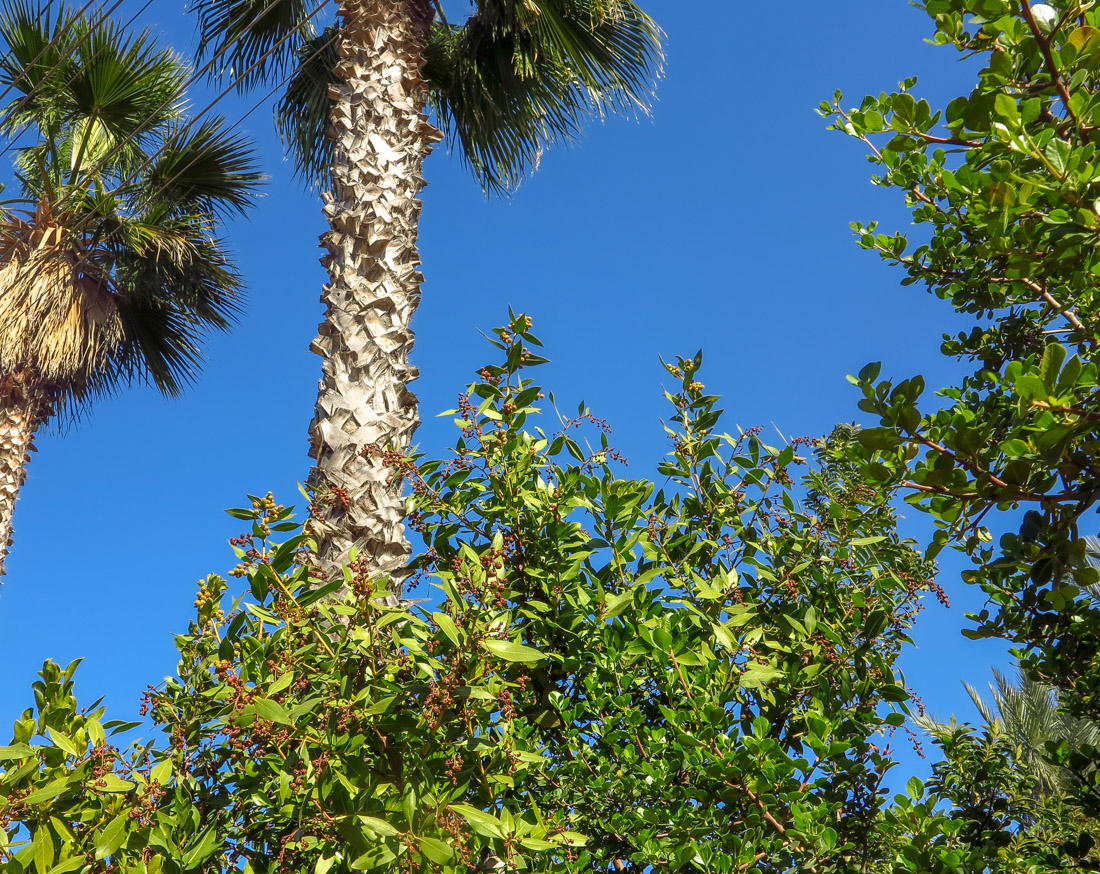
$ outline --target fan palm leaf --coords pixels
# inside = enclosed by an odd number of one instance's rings
[[[198,54],[200,60],[211,59],[216,73],[243,77],[240,84],[243,89],[280,80],[293,63],[298,48],[313,35],[313,16],[328,0],[200,0],[191,6],[197,16],[200,36]]]
[[[653,79],[660,60],[660,33],[653,21],[630,2],[563,3],[556,0],[544,0],[518,12],[508,4],[484,4],[459,30],[436,26],[427,53],[426,75],[433,87],[433,102],[438,122],[452,143],[460,144],[463,158],[487,189],[513,189],[535,167],[546,148],[576,139],[587,117],[600,117],[609,112],[645,112],[652,97]]]

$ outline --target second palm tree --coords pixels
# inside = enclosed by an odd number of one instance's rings
[[[197,125],[186,124],[183,88],[189,70],[169,51],[157,48],[146,34],[128,36],[118,25],[51,3],[10,2],[0,17],[0,37],[7,48],[0,60],[0,85],[16,97],[0,114],[0,131],[16,141],[18,195],[0,208],[0,575],[11,539],[13,511],[37,429],[59,412],[79,406],[128,382],[148,380],[168,395],[176,395],[196,371],[203,331],[228,326],[236,310],[241,283],[216,233],[219,212],[244,210],[260,181],[250,149],[217,118]]]

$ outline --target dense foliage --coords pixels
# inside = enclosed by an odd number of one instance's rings
[[[945,338],[944,351],[973,365],[965,379],[928,405],[922,378],[883,382],[873,364],[855,379],[878,426],[769,448],[756,431],[721,434],[717,401],[700,382],[700,356],[670,363],[670,452],[656,482],[622,474],[604,424],[583,407],[566,417],[529,377],[538,343],[523,315],[496,332],[501,361],[483,368],[451,414],[460,433],[451,457],[435,461],[365,446],[410,487],[409,522],[425,539],[416,574],[425,606],[392,603],[356,556],[343,580],[326,581],[312,564],[309,529],[269,495],[234,513],[249,527],[234,543],[239,565],[202,583],[175,678],[147,693],[146,708],[164,739],[119,750],[102,708],[78,709],[72,671],[48,663],[10,744],[0,749],[0,863],[11,872],[405,871],[1010,872],[1097,870],[1098,755],[1087,735],[1008,730],[1006,706],[983,726],[933,725],[938,758],[927,783],[897,778],[889,747],[912,706],[896,662],[934,576],[934,556],[950,544],[974,559],[967,577],[991,598],[971,633],[1011,640],[1031,684],[1066,713],[1048,721],[1080,726],[1100,709],[1100,605],[1087,588],[1100,580],[1085,534],[1100,487],[1096,276],[1099,272],[1100,13],[1074,0],[1047,5],[1018,0],[926,0],[938,42],[979,59],[977,86],[939,112],[914,95],[915,81],[845,110],[839,94],[822,112],[871,147],[882,185],[902,190],[925,237],[917,244],[857,223],[858,239],[977,322],[973,330]],[[891,502],[899,490],[938,524],[930,550],[898,538]]]
[[[871,482],[910,489],[909,502],[933,515],[939,528],[934,550],[951,543],[973,559],[974,568],[963,576],[989,594],[990,607],[977,615],[973,635],[1009,639],[1031,679],[1053,685],[1071,715],[1096,720],[1100,711],[1100,605],[1083,588],[1097,582],[1098,570],[1088,559],[1086,535],[1095,529],[1093,510],[1100,492],[1098,378],[1100,239],[1100,11],[1077,0],[1038,4],[1022,0],[928,0],[922,5],[935,22],[935,43],[953,47],[981,66],[975,88],[938,111],[914,94],[915,80],[903,82],[897,92],[866,97],[858,109],[842,110],[839,95],[821,108],[839,129],[866,142],[882,172],[876,183],[903,191],[915,223],[928,231],[916,247],[902,234],[880,234],[874,225],[853,225],[863,246],[906,270],[905,284],[921,283],[974,323],[973,329],[944,337],[943,352],[971,365],[961,383],[940,390],[941,403],[922,402],[923,380],[881,381],[877,364],[866,367],[856,380],[865,395],[859,406],[880,419],[880,426],[862,433],[859,464]],[[1078,800],[1092,811],[1100,810],[1096,751],[1086,747],[1075,765],[1085,774]],[[1008,530],[996,543],[990,530]]]
[[[583,408],[548,435],[534,426],[543,392],[523,375],[537,361],[527,318],[519,316],[497,334],[504,362],[483,368],[455,412],[461,436],[449,461],[389,459],[412,486],[411,518],[428,542],[419,575],[440,589],[428,609],[389,608],[355,565],[347,573],[352,596],[334,604],[312,578],[305,537],[270,496],[234,513],[251,526],[235,543],[242,593],[216,575],[202,582],[195,621],[179,639],[178,677],[148,694],[149,715],[165,730],[166,742],[121,752],[110,745],[102,713],[77,710],[68,669],[47,665],[11,745],[0,749],[7,870],[89,871],[106,861],[124,871],[325,870],[466,871],[479,864],[538,870],[785,870],[877,864],[892,852],[890,835],[880,829],[887,736],[904,721],[906,693],[894,665],[932,568],[898,535],[885,496],[852,482],[846,466],[811,467],[796,445],[771,449],[752,431],[729,437],[714,431],[720,412],[699,381],[699,357],[668,366],[676,379],[665,487],[613,474],[615,455],[601,424]]]

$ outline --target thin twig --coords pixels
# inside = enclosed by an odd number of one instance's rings
[[[1075,329],[1085,331],[1085,326],[1077,316],[1072,307],[1063,307],[1044,287],[1030,279],[1022,278],[1016,280],[1035,292],[1057,313],[1063,316]]]
[[[919,138],[927,142],[935,144],[954,145],[975,148],[981,146],[981,142],[966,139],[958,137],[940,137],[920,131],[909,131],[908,134]]]
[[[1010,488],[1009,484],[999,478],[973,461],[961,458],[945,447],[918,434],[913,436],[916,441],[944,456],[949,458],[957,464],[968,469],[976,476],[987,476],[994,485],[1003,488]]]
[[[1042,53],[1048,73],[1063,103],[1067,115],[1077,128],[1079,136],[1083,134],[1082,125],[1070,106],[1070,95],[1057,67],[1050,46],[1050,41],[1041,31],[1034,17],[1029,0],[1022,0],[1021,4],[1024,17]]]

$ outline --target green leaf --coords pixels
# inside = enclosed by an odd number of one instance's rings
[[[510,641],[504,641],[491,639],[482,641],[482,645],[493,654],[508,661],[530,663],[541,661],[544,657],[542,653],[531,647]]]
[[[768,665],[753,664],[739,676],[739,685],[744,688],[752,689],[783,676],[785,672],[778,668]]]
[[[122,845],[126,837],[126,825],[130,821],[129,812],[118,815],[113,819],[96,834],[94,841],[95,856],[96,860],[102,861],[116,852]]]
[[[0,746],[0,761],[5,761],[20,760],[30,756],[34,755],[34,749],[29,744],[22,743],[6,746]]]
[[[198,864],[213,855],[219,845],[219,838],[217,832],[212,828],[207,828],[183,855],[183,866],[188,869],[197,867]]]
[[[901,436],[893,429],[881,428],[871,428],[860,431],[857,438],[860,444],[870,449],[883,451],[895,449],[901,442]]]
[[[399,834],[399,830],[383,819],[367,815],[360,815],[356,818],[375,834],[382,837],[395,837]]]
[[[1044,153],[1049,162],[1059,174],[1065,174],[1069,159],[1072,152],[1072,146],[1068,143],[1058,137],[1054,137],[1047,146]]]
[[[879,694],[883,700],[891,702],[903,702],[909,700],[910,696],[902,686],[890,684],[879,688]]]
[[[539,852],[550,850],[557,848],[559,844],[539,838],[526,837],[519,840],[520,845],[524,848],[532,851]]]
[[[81,754],[72,740],[64,734],[48,727],[47,726],[46,733],[55,746],[61,749],[69,755],[75,758],[79,758]]]
[[[351,869],[359,871],[370,871],[387,865],[398,857],[386,844],[380,844],[355,859],[351,864]]]
[[[447,844],[440,840],[429,837],[418,837],[417,839],[420,851],[426,858],[435,863],[441,865],[447,864],[454,857],[454,850]]]
[[[61,794],[71,785],[77,782],[80,778],[75,774],[70,774],[52,781],[41,788],[30,793],[22,799],[22,804],[37,804],[54,799]]]
[[[857,538],[849,541],[849,546],[866,546],[882,542],[887,539],[885,535],[878,536],[870,536],[861,538]]]
[[[1040,375],[1046,389],[1050,392],[1056,391],[1058,383],[1058,377],[1067,354],[1065,347],[1056,343],[1047,346],[1040,364]]]
[[[39,830],[36,842],[35,863],[38,872],[46,872],[52,867],[55,856],[55,848],[53,838],[49,829],[45,828]]]
[[[631,589],[630,590],[617,594],[608,593],[605,597],[606,608],[603,614],[605,618],[613,618],[622,614],[633,603],[634,593]]]
[[[1002,442],[999,447],[1000,452],[1009,457],[1018,457],[1027,456],[1031,454],[1033,450],[1025,441],[1018,439],[1011,439]]]
[[[269,698],[255,699],[254,704],[257,715],[275,724],[288,725],[294,725],[294,721],[286,709],[279,703]]]
[[[372,716],[380,714],[387,711],[396,699],[396,696],[391,695],[382,698],[372,704],[363,711],[363,716]]]
[[[461,638],[456,625],[449,615],[441,612],[435,612],[431,616],[441,630],[456,648],[461,647]]]
[[[165,758],[152,767],[149,775],[149,779],[158,783],[162,786],[166,786],[171,779],[174,772],[174,765],[171,759]]]
[[[497,838],[505,838],[500,822],[494,816],[479,809],[463,803],[453,803],[448,806],[452,811],[463,817],[476,832],[486,837]]]
[[[101,792],[115,793],[128,792],[136,788],[136,783],[125,780],[112,773],[106,773],[96,782],[95,789]]]
[[[288,670],[281,674],[271,685],[266,688],[266,694],[270,696],[278,693],[290,687],[294,680],[296,675],[293,670]]]
[[[84,868],[87,864],[84,856],[76,856],[60,862],[49,869],[48,874],[71,874],[71,872],[79,871]]]
[[[1002,92],[995,95],[994,102],[994,110],[998,116],[1010,122],[1019,122],[1019,108],[1016,99]]]

